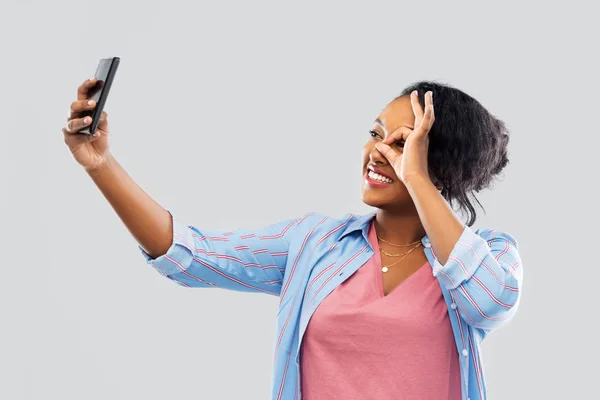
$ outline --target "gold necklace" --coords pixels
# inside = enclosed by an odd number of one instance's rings
[[[401,253],[395,254],[388,253],[383,250],[380,247],[379,251],[387,256],[392,257],[397,257],[408,254],[408,252]]]
[[[405,259],[408,255],[418,247],[422,244],[421,243],[420,241],[416,246],[414,246],[411,250],[407,252],[407,254],[398,261],[388,266],[383,265],[383,262],[382,265],[382,272],[386,273],[389,269],[389,267],[391,267],[399,263]]]
[[[412,243],[401,245],[392,243],[381,238],[382,237],[377,236],[378,239],[385,243],[387,243],[394,246],[399,247],[406,247],[411,246],[417,243],[420,243],[420,240],[418,240]]]

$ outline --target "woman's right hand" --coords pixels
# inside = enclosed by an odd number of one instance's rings
[[[82,82],[77,91],[77,100],[72,102],[69,115],[66,126],[63,128],[64,140],[76,161],[88,171],[95,169],[102,165],[109,158],[109,129],[107,119],[107,114],[103,111],[97,128],[94,135],[78,133],[78,131],[91,124],[92,118],[88,115],[82,115],[82,112],[94,110],[96,103],[88,99],[88,92],[96,83],[96,78]]]

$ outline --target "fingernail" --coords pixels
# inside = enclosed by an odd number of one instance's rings
[[[90,120],[89,117],[85,117],[83,120],[83,122],[87,124],[87,122],[88,124]]]
[[[89,105],[93,105],[94,103],[94,101],[92,100],[90,100],[86,103]]]

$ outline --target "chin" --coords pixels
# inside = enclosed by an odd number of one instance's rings
[[[407,191],[394,191],[394,193],[378,193],[376,190],[363,188],[361,198],[364,203],[369,206],[381,209],[394,209],[408,202],[412,202],[412,199]]]
[[[369,193],[369,191],[362,191],[362,201],[367,205],[373,207],[380,208],[384,208],[392,202],[392,199],[385,199],[389,196],[383,196],[373,193]]]

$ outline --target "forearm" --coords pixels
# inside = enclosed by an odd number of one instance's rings
[[[87,172],[99,189],[103,194],[139,245],[147,251],[150,256],[157,257],[165,253],[172,242],[173,229],[172,224],[172,218],[168,211],[151,198],[147,193],[142,190],[113,157],[109,156],[102,166]]]
[[[429,238],[433,249],[439,262],[443,265],[447,262],[448,258],[459,239],[465,227],[438,190],[428,177],[410,180],[406,185],[417,209],[420,219]]]

